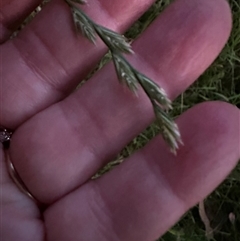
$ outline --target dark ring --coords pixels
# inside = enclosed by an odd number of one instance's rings
[[[0,141],[6,149],[9,148],[11,137],[12,135],[12,131],[5,128],[4,127],[0,126]]]

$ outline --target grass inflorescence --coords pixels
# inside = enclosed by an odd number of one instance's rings
[[[171,151],[176,154],[179,144],[183,144],[179,130],[177,125],[172,118],[171,119],[165,110],[172,109],[172,104],[165,91],[156,83],[151,79],[133,67],[130,62],[126,59],[124,54],[134,54],[130,44],[125,37],[125,36],[111,30],[97,23],[88,16],[76,3],[81,4],[85,4],[88,2],[84,0],[64,0],[69,6],[71,10],[76,31],[76,35],[80,33],[95,45],[97,41],[98,36],[108,48],[112,58],[117,76],[119,81],[127,86],[136,95],[140,85],[148,97],[152,105],[156,119],[156,123],[163,138],[169,146]]]

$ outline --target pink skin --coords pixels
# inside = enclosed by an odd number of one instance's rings
[[[4,60],[2,70],[3,74],[2,95],[2,110],[4,115],[0,116],[0,122],[6,126],[14,128],[41,110],[62,99],[73,90],[76,85],[90,70],[94,68],[107,49],[102,44],[95,46],[86,39],[80,36],[76,37],[75,29],[69,7],[63,0],[56,0],[51,2],[19,36],[15,41],[9,41],[1,46],[1,55]],[[153,0],[126,1],[124,8],[125,12],[120,8],[114,8],[110,9],[116,17],[121,14],[125,16],[124,20],[120,22],[111,18],[108,12],[105,8],[101,8],[100,2],[94,2],[94,7],[86,7],[86,12],[94,18],[99,23],[121,32],[125,30],[134,21],[152,4]]]
[[[103,44],[96,48],[81,37],[76,38],[68,8],[63,1],[58,0],[51,3],[23,30],[19,37],[11,41],[3,39],[9,33],[4,29],[2,40],[6,42],[1,47],[1,52],[4,59],[1,76],[1,124],[13,128],[18,126],[14,134],[9,152],[12,160],[21,177],[30,190],[39,200],[47,205],[43,214],[35,204],[18,190],[7,175],[2,148],[1,151],[1,202],[2,214],[1,233],[4,240],[13,241],[18,240],[35,241],[100,240],[106,241],[125,240],[151,241],[164,233],[192,206],[204,198],[219,185],[234,167],[240,157],[239,147],[240,112],[236,107],[220,102],[211,102],[198,105],[180,116],[177,121],[181,131],[185,145],[179,151],[176,157],[171,154],[160,136],[157,137],[113,171],[94,181],[89,181],[90,177],[103,165],[114,157],[119,150],[151,122],[153,118],[152,108],[144,94],[140,91],[138,99],[118,85],[112,65],[108,65],[81,88],[66,98],[65,97],[96,63],[105,51]],[[163,86],[172,100],[188,87],[210,64],[217,56],[227,40],[231,27],[231,20],[229,8],[225,0],[176,0],[133,45],[136,56],[129,59],[135,66]],[[153,1],[111,1],[103,0],[92,7],[93,1],[84,10],[100,23],[119,31],[126,29]],[[4,23],[6,29],[29,11],[26,7],[26,1],[22,1],[21,11],[17,20],[9,15]],[[1,15],[8,15],[9,9]],[[7,5],[5,0],[3,6]]]
[[[141,92],[138,99],[129,91],[124,91],[119,84],[113,66],[109,64],[97,74],[82,88],[62,101],[50,107],[36,115],[16,130],[12,141],[13,145],[10,151],[11,157],[21,177],[31,191],[40,201],[48,204],[53,202],[85,182],[101,167],[113,158],[135,136],[149,125],[153,119],[153,113],[152,108],[146,96]],[[215,4],[215,1],[208,1],[205,7],[195,2],[190,3],[186,0],[177,2],[161,15],[143,35],[132,45],[137,56],[132,56],[131,61],[136,67],[155,80],[164,88],[172,99],[183,91],[199,76],[218,54],[229,34],[230,24],[230,15],[226,15],[225,21],[220,14],[225,8],[227,4]],[[46,188],[42,183],[48,183]],[[65,61],[69,61],[65,56]]]
[[[34,0],[36,1],[28,0],[23,0],[19,1],[11,0],[8,1],[4,0],[5,1],[1,1],[0,20],[0,34],[1,32],[0,39],[0,43],[2,43],[5,41],[11,36],[12,32],[16,30],[29,13],[35,9],[42,1],[40,0]]]

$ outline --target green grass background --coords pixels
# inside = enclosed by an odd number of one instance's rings
[[[220,55],[204,74],[185,92],[173,103],[174,110],[171,114],[175,117],[195,105],[202,102],[212,100],[219,100],[228,102],[240,107],[240,3],[235,0],[229,0],[233,16],[233,27],[230,39],[222,51]],[[228,178],[205,200],[205,209],[211,225],[214,231],[213,240],[220,241],[240,241],[240,162]],[[205,227],[200,217],[197,205],[187,212],[180,221],[162,237],[157,241],[202,241],[209,240],[205,234]],[[119,155],[117,159],[105,166],[97,175],[101,175],[120,163],[127,157],[137,150],[142,147],[156,135],[159,133],[158,127],[153,123],[127,146],[124,149]],[[166,7],[173,1],[171,0],[157,0],[147,12],[129,29],[125,35],[131,39],[135,39],[162,11]],[[108,54],[102,61],[99,68],[110,59]],[[230,222],[229,215],[235,216],[235,221]]]

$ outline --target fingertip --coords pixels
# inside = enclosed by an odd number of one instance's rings
[[[152,66],[153,78],[159,81],[161,85],[166,91],[171,99],[175,99],[177,95],[183,91],[206,70],[219,54],[226,43],[230,34],[232,25],[231,12],[229,5],[226,0],[201,0],[203,1],[194,0],[190,1],[186,0],[179,0],[174,2],[167,8],[160,15],[149,27],[143,34],[142,37],[136,40],[133,45],[139,54],[145,61],[144,65]],[[142,46],[146,46],[144,49]]]
[[[176,158],[169,158],[169,161],[161,163],[162,172],[166,175],[172,187],[175,187],[175,191],[189,206],[193,206],[218,186],[229,174],[234,168],[240,158],[240,112],[237,107],[225,102],[217,101],[212,101],[199,104],[185,112],[177,121],[182,135],[183,141],[185,145],[181,146],[177,154]],[[198,192],[193,196],[193,190],[198,190]]]

